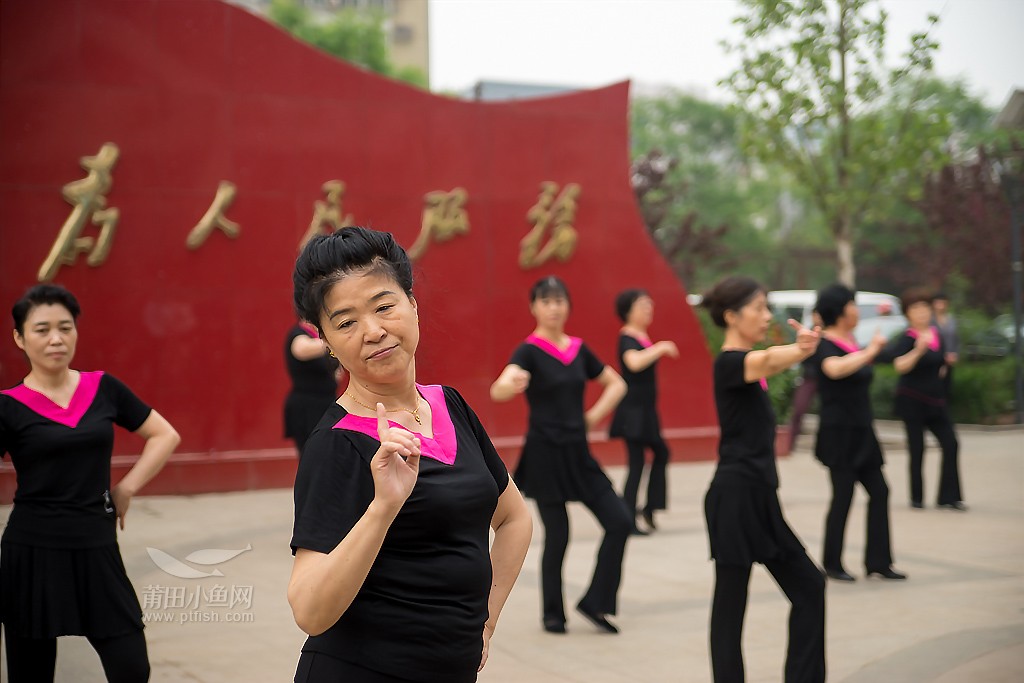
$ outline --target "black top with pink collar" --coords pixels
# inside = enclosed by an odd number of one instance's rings
[[[420,436],[422,454],[417,484],[388,531],[373,566],[351,605],[333,626],[324,633],[307,639],[302,651],[322,653],[389,676],[427,683],[462,683],[476,680],[492,575],[489,551],[489,526],[499,497],[509,483],[508,473],[475,413],[454,388],[437,386],[417,386],[431,407],[433,438]],[[307,442],[294,484],[295,518],[291,546],[328,554],[340,543],[365,512],[375,494],[369,463],[379,447],[375,419],[352,415],[335,403],[327,412]]]
[[[152,410],[117,379],[102,372],[82,372],[79,383],[67,408],[62,408],[43,395],[21,384],[0,393],[0,456],[9,452],[16,471],[17,483],[13,508],[3,536],[4,541],[48,548],[92,548],[116,543],[115,513],[109,494],[114,424],[135,432],[145,421]]]

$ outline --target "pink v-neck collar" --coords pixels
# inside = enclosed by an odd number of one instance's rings
[[[622,334],[631,338],[637,341],[644,348],[650,348],[653,344],[649,336],[645,335],[637,335],[626,332],[622,332]]]
[[[931,326],[930,329],[932,337],[928,348],[932,351],[938,351],[940,347],[939,336],[939,331],[935,326]],[[908,328],[907,333],[910,337],[916,340],[921,335],[918,331],[912,328]]]
[[[860,349],[856,342],[852,342],[848,340],[831,336],[825,337],[836,346],[847,353],[853,353],[859,351]]]
[[[43,417],[73,429],[77,427],[82,417],[94,401],[103,372],[98,370],[93,372],[80,372],[80,377],[78,385],[73,393],[69,404],[66,408],[57,404],[45,395],[22,384],[1,392],[19,402]]]
[[[455,429],[444,397],[443,388],[439,385],[417,385],[417,389],[430,406],[432,418],[431,423],[433,437],[428,437],[414,431],[421,441],[421,455],[451,466],[455,463],[457,452],[457,441]],[[379,441],[376,419],[347,413],[334,425],[334,429],[342,429],[362,433]],[[389,419],[389,425],[393,427],[407,428]]]
[[[526,342],[535,346],[560,361],[565,365],[571,364],[578,354],[583,341],[577,337],[569,337],[569,344],[566,349],[562,350],[550,341],[535,334],[532,334],[527,337]]]

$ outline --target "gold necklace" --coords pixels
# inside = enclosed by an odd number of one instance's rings
[[[412,415],[418,425],[422,425],[422,421],[419,412],[419,396],[417,402],[417,407],[413,409],[401,408],[390,410],[386,409],[386,413],[402,412],[403,411]],[[377,409],[358,400],[355,396],[346,391],[344,395],[349,397],[357,404],[375,413]]]

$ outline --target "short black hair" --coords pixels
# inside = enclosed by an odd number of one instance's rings
[[[615,301],[615,312],[622,322],[626,322],[629,313],[636,301],[640,298],[648,295],[647,291],[642,289],[627,289],[618,294]]]
[[[12,315],[14,326],[20,336],[24,336],[24,325],[30,312],[36,307],[42,305],[62,305],[71,313],[73,320],[77,322],[81,309],[79,303],[72,293],[60,285],[48,284],[40,284],[29,288],[21,298],[12,306]]]
[[[553,275],[549,275],[535,282],[530,291],[530,300],[531,304],[539,298],[556,297],[560,297],[564,298],[571,304],[571,300],[568,289],[564,281]]]
[[[823,326],[828,327],[835,325],[839,317],[842,316],[848,303],[855,301],[855,292],[844,285],[837,283],[821,289],[817,294],[817,300],[814,310],[820,316]]]
[[[330,288],[353,271],[364,269],[383,274],[395,281],[409,297],[413,297],[413,277],[411,261],[405,251],[397,242],[391,233],[360,227],[344,227],[337,232],[313,237],[305,246],[297,259],[293,273],[293,303],[298,317],[316,326],[321,332],[320,315],[325,305],[324,300]]]
[[[931,306],[935,297],[934,293],[931,289],[921,286],[916,286],[907,289],[901,295],[901,305],[904,313],[914,304],[923,302]]]
[[[701,306],[707,309],[715,325],[721,328],[727,327],[724,317],[726,311],[737,311],[747,304],[759,293],[767,293],[767,289],[754,279],[746,276],[728,276],[720,280],[705,293],[702,298]]]

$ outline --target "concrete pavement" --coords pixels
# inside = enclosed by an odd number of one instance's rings
[[[899,433],[890,425],[880,429],[886,448],[896,566],[911,576],[905,584],[863,579],[865,497],[858,491],[848,525],[844,565],[859,578],[854,584],[829,583],[827,600],[829,681],[845,683],[1000,683],[1024,679],[1024,431],[961,431],[962,474],[969,513],[908,508],[906,453]],[[182,497],[139,497],[133,504],[120,541],[125,562],[148,618],[147,632],[154,682],[290,681],[303,637],[293,621],[284,595],[290,569],[291,491],[277,490]],[[556,683],[709,682],[707,627],[713,577],[702,516],[702,497],[715,463],[677,463],[670,467],[670,510],[659,517],[659,532],[630,540],[620,598],[620,636],[603,635],[571,612],[566,636],[547,635],[540,629],[538,569],[542,531],[538,523],[526,565],[500,621],[481,683]],[[786,642],[787,602],[762,567],[752,574],[744,644],[747,678],[750,683],[780,682]],[[780,461],[781,495],[786,516],[815,559],[819,561],[824,517],[829,496],[827,472],[809,454],[810,439],[803,437],[794,455]],[[565,568],[567,602],[582,594],[601,533],[585,508],[571,506],[572,538]],[[104,681],[98,660],[83,638],[60,640],[57,682],[90,683]],[[931,447],[926,456],[926,498],[933,500],[938,478],[938,453]],[[617,484],[626,475],[623,468],[608,469]],[[188,572],[219,575],[181,578]],[[10,507],[2,507],[0,521],[5,520]]]

